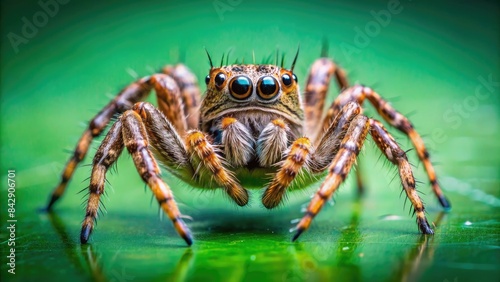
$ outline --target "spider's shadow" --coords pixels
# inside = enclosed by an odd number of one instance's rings
[[[195,232],[201,229],[216,233],[269,233],[273,231],[277,232],[281,230],[287,230],[291,227],[288,219],[293,218],[292,216],[297,217],[301,215],[299,208],[288,207],[287,208],[279,209],[275,211],[249,210],[239,210],[231,212],[218,210],[200,211],[191,213],[194,220],[189,224]]]
[[[251,201],[248,206],[240,207],[226,199],[221,199],[219,195],[214,195],[206,192],[186,202],[180,201],[182,206],[180,208],[183,213],[192,217],[192,221],[186,218],[187,225],[195,232],[202,230],[206,230],[210,233],[250,233],[269,234],[271,230],[277,232],[284,230],[289,230],[291,219],[302,217],[301,206],[308,202],[306,198],[302,198],[284,199],[281,205],[273,209],[269,210],[262,206],[260,199],[261,191],[251,191]]]

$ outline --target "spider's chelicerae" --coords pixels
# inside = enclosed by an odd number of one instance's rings
[[[296,226],[295,240],[309,227],[313,219],[332,196],[349,173],[369,133],[387,160],[397,166],[403,188],[413,207],[419,229],[424,234],[434,233],[425,217],[424,206],[417,192],[411,167],[404,152],[380,122],[362,115],[362,106],[366,98],[387,122],[408,136],[415,147],[419,158],[423,163],[434,192],[443,207],[450,207],[439,186],[426,149],[421,138],[407,118],[398,112],[371,88],[360,85],[349,87],[344,71],[328,58],[320,58],[312,65],[303,99],[293,70],[297,56],[289,69],[275,65],[239,64],[214,67],[209,55],[211,68],[205,80],[207,89],[202,101],[196,78],[184,65],[168,66],[161,73],[142,78],[126,87],[92,119],[77,145],[63,172],[61,181],[54,191],[47,207],[49,211],[63,193],[78,164],[86,154],[93,138],[100,135],[115,114],[122,113],[104,138],[93,159],[86,212],[81,231],[81,242],[86,244],[93,229],[100,203],[99,198],[104,193],[106,172],[126,147],[132,158],[139,174],[152,191],[162,209],[169,217],[178,233],[188,244],[192,245],[192,235],[182,218],[170,188],[160,176],[159,161],[174,175],[193,186],[205,189],[222,189],[237,205],[244,206],[250,201],[247,189],[251,186],[263,187],[262,204],[270,210],[280,204],[288,190],[301,188],[307,184],[302,181],[293,181],[302,173],[320,176],[326,171],[326,176],[311,200],[305,214]],[[331,77],[334,77],[342,91],[324,115],[324,102]],[[155,88],[158,108],[147,102],[140,102]],[[305,177],[305,181],[316,181],[322,177]],[[358,186],[362,187],[358,169]]]

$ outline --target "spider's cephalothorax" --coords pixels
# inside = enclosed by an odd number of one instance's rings
[[[287,69],[273,65],[232,65],[212,67],[205,80],[207,87],[202,103],[196,79],[184,65],[166,66],[161,73],[140,79],[122,90],[91,122],[78,143],[74,154],[67,164],[58,187],[53,192],[48,208],[49,210],[63,193],[78,163],[83,159],[93,138],[101,133],[115,113],[122,113],[107,134],[94,157],[86,213],[81,232],[81,242],[86,244],[92,231],[99,207],[99,199],[104,190],[106,172],[117,159],[126,146],[141,177],[151,189],[161,207],[171,220],[180,236],[190,245],[192,241],[191,233],[183,221],[169,186],[161,179],[157,159],[174,175],[195,187],[207,189],[221,189],[239,206],[247,205],[249,198],[246,188],[264,188],[261,200],[263,205],[270,209],[280,205],[287,190],[303,188],[307,183],[295,180],[301,174],[306,173],[312,176],[304,179],[320,179],[325,171],[326,176],[310,202],[304,217],[298,222],[293,240],[309,227],[313,219],[346,178],[356,159],[369,133],[388,161],[397,166],[403,189],[412,204],[420,231],[425,234],[433,234],[425,215],[424,206],[416,190],[413,174],[405,153],[380,122],[362,115],[362,106],[366,98],[387,122],[410,138],[426,170],[434,192],[443,207],[450,207],[439,186],[425,146],[410,122],[370,88],[360,85],[349,87],[344,71],[327,58],[320,58],[312,66],[302,98],[293,68]],[[336,79],[342,91],[324,115],[324,102],[332,76]],[[154,87],[158,102],[158,109],[148,102],[141,102]],[[359,168],[356,172],[360,191],[362,186]]]

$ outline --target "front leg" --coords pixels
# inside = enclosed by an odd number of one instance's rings
[[[87,205],[86,214],[82,227],[80,236],[82,244],[87,243],[93,229],[100,203],[99,198],[104,193],[105,176],[110,166],[115,163],[125,145],[132,156],[135,165],[139,174],[143,180],[150,188],[155,196],[160,206],[170,219],[179,235],[185,240],[188,245],[192,245],[192,237],[190,231],[182,220],[181,215],[176,204],[169,186],[163,182],[159,175],[160,170],[151,152],[148,147],[149,142],[145,127],[140,115],[144,108],[139,105],[134,106],[134,110],[126,111],[110,130],[98,150],[94,158],[92,172],[89,189],[90,193]],[[159,119],[158,123],[162,123]]]
[[[298,139],[294,141],[287,151],[289,128],[282,119],[275,119],[264,128],[259,136],[257,143],[257,155],[259,160],[259,164],[263,167],[269,167],[278,164],[280,167],[271,182],[266,189],[262,196],[262,203],[266,208],[271,209],[277,206],[281,202],[286,190],[305,165],[311,148],[311,144],[308,138],[304,137]],[[282,163],[280,162],[286,153],[286,157]]]
[[[301,171],[305,168],[307,168],[312,149],[310,140],[306,137],[301,137],[294,141],[290,147],[287,155],[281,166],[262,196],[262,202],[265,207],[269,209],[276,207],[281,202],[286,190]]]
[[[269,185],[263,194],[262,201],[265,207],[270,209],[276,207],[281,201],[291,183],[304,168],[315,175],[325,170],[340,149],[340,144],[337,140],[342,140],[346,134],[354,118],[360,114],[362,110],[360,106],[356,103],[350,103],[344,107],[328,129],[321,138],[317,148],[314,149],[309,138],[303,137],[299,138],[285,151],[286,141],[280,146],[270,146],[277,141],[281,134],[284,139],[286,136],[286,132],[278,130],[279,126],[274,129],[274,133],[267,138],[260,142],[267,145],[276,154],[280,154],[286,151],[286,157],[280,165],[278,171]],[[266,128],[272,129],[276,121],[274,121]],[[271,154],[267,151],[266,155],[262,155],[262,159]],[[282,159],[280,158],[274,160],[273,164]]]
[[[239,206],[243,206],[247,204],[249,199],[248,191],[241,186],[232,173],[223,166],[223,160],[216,152],[214,146],[210,143],[205,134],[197,130],[193,130],[187,133],[185,140],[186,148],[194,167],[197,163],[198,167],[196,173],[201,173],[200,169],[203,170],[207,170],[213,177],[217,183],[223,187],[225,191]]]
[[[197,130],[189,131],[183,141],[171,123],[167,121],[163,114],[151,104],[146,102],[134,104],[134,109],[141,117],[145,125],[154,150],[157,154],[163,164],[165,164],[168,170],[187,182],[195,185],[207,186],[208,179],[200,178],[201,172],[208,171],[211,176],[215,179],[217,183],[223,187],[228,195],[240,206],[247,204],[248,200],[248,192],[242,188],[230,171],[223,166],[223,159],[216,152],[215,146],[211,144],[203,133]]]
[[[128,111],[122,116],[123,124],[123,133],[124,143],[131,155],[138,172],[145,183],[150,187],[160,206],[172,222],[178,234],[185,240],[188,245],[192,245],[192,236],[190,231],[183,221],[180,212],[174,199],[173,194],[170,188],[160,177],[160,169],[151,152],[148,147],[149,144],[146,130],[139,114],[133,111]]]
[[[101,201],[100,200],[101,195],[104,194],[106,175],[107,171],[116,161],[120,155],[124,147],[122,133],[122,123],[119,119],[111,128],[101,144],[93,160],[91,177],[89,187],[89,194],[87,202],[86,213],[82,226],[80,237],[81,243],[83,244],[87,243],[96,222]]]
[[[369,121],[367,117],[358,114],[352,121],[339,147],[340,148],[328,169],[328,174],[318,190],[313,197],[307,208],[305,216],[300,221],[296,227],[296,233],[291,241],[295,241],[304,231],[308,229],[313,219],[319,212],[324,205],[333,195],[341,183],[343,183],[356,159],[363,144],[369,129]]]
[[[412,203],[414,211],[417,215],[417,221],[420,231],[425,234],[433,234],[433,230],[430,227],[424,213],[425,209],[415,187],[415,182],[411,168],[405,154],[390,135],[379,122],[373,120],[361,115],[357,115],[352,121],[340,145],[340,149],[333,160],[328,170],[328,174],[325,180],[316,193],[307,208],[306,214],[297,225],[296,229],[297,231],[292,240],[296,240],[310,225],[314,217],[319,213],[325,202],[331,198],[341,183],[343,183],[359,153],[369,130],[378,146],[387,158],[390,161],[398,167],[402,185],[408,197]]]
[[[187,127],[197,127],[199,113],[196,113],[199,103],[199,91],[197,85],[196,79],[188,69],[182,65],[179,65],[170,73],[175,74],[174,78],[164,74],[155,74],[151,76],[142,78],[126,87],[93,118],[89,123],[88,128],[84,131],[64,169],[61,176],[61,181],[53,191],[46,209],[51,210],[53,206],[64,193],[78,165],[84,158],[88,150],[93,139],[101,134],[108,124],[112,117],[129,109],[136,103],[146,98],[152,88],[154,88],[160,109],[167,118],[173,125],[178,132],[182,137]],[[186,113],[191,116],[186,117]]]
[[[50,211],[54,205],[62,196],[66,190],[67,186],[73,175],[79,163],[83,160],[87,153],[93,139],[101,134],[106,127],[113,116],[118,113],[121,113],[131,108],[133,104],[145,98],[149,93],[152,87],[150,82],[149,77],[144,77],[131,84],[126,87],[95,116],[89,123],[79,140],[75,148],[71,157],[67,162],[62,173],[60,182],[52,192],[46,210]]]

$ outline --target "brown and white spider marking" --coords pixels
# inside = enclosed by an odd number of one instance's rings
[[[192,245],[192,235],[182,218],[170,188],[161,178],[157,159],[174,175],[193,186],[206,189],[222,189],[237,205],[244,206],[249,202],[248,186],[258,183],[257,188],[265,187],[261,201],[268,210],[280,205],[287,190],[299,189],[308,184],[293,180],[302,173],[319,176],[327,170],[326,177],[308,205],[306,213],[296,227],[295,240],[309,227],[313,219],[346,178],[369,132],[386,158],[397,166],[403,188],[412,204],[420,231],[425,234],[434,233],[425,217],[424,206],[417,192],[411,167],[405,154],[381,123],[362,114],[362,104],[367,99],[388,123],[409,136],[425,168],[434,192],[443,207],[450,207],[439,186],[425,146],[409,120],[398,112],[370,88],[360,85],[349,87],[344,71],[327,58],[320,58],[312,65],[306,87],[304,103],[302,100],[297,79],[293,72],[296,56],[290,70],[274,65],[239,64],[214,67],[210,58],[211,69],[206,79],[207,90],[200,106],[200,93],[195,76],[183,65],[165,67],[162,73],[142,78],[125,88],[92,119],[77,145],[62,174],[62,180],[53,193],[47,208],[49,211],[64,192],[75,169],[87,152],[92,139],[100,134],[115,114],[123,113],[112,126],[94,156],[86,212],[81,231],[81,242],[86,244],[93,229],[105,183],[105,176],[109,168],[118,158],[125,146],[131,155],[139,174],[152,191],[161,207],[171,220],[177,232],[188,244]],[[343,90],[324,116],[324,102],[332,75]],[[150,92],[153,87],[157,93],[158,109],[148,102],[141,102]],[[319,177],[305,177],[305,181],[314,181]],[[270,173],[274,176],[271,181],[267,180]],[[358,174],[358,185],[362,185]]]

